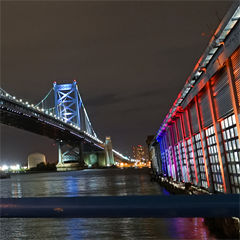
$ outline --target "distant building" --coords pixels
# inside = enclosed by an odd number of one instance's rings
[[[148,152],[147,147],[140,145],[136,145],[138,146],[134,146],[133,145],[132,150],[133,159],[140,160],[146,162],[147,162],[149,158],[148,156]]]
[[[28,169],[30,169],[36,167],[39,163],[43,163],[46,164],[46,158],[44,154],[38,153],[33,153],[29,155],[28,156]]]

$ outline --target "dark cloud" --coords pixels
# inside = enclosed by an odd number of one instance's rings
[[[135,97],[152,97],[157,95],[158,96],[161,94],[162,90],[163,89],[156,89],[152,90],[148,90],[143,92],[141,92],[135,95]]]
[[[97,107],[102,106],[118,104],[123,102],[127,102],[133,100],[131,99],[143,98],[147,98],[152,97],[157,95],[158,97],[161,92],[161,88],[160,90],[152,90],[144,91],[139,93],[135,93],[123,96],[121,96],[117,94],[111,93],[113,94],[106,94],[95,97],[90,99],[86,99],[86,101],[85,101],[87,106],[93,106]]]
[[[113,94],[107,94],[99,96],[89,99],[86,100],[86,105],[88,106],[92,106],[96,107],[110,105],[108,104],[113,104],[121,102],[121,100],[117,95]]]
[[[155,110],[161,107],[162,107],[162,103],[154,103],[156,104],[152,103],[154,104],[147,104],[139,106],[128,108],[122,110],[121,113],[127,113],[136,114],[136,112],[143,112],[144,116],[145,114],[149,114],[149,111]]]

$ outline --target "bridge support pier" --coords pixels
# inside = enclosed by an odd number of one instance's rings
[[[58,158],[57,171],[64,171],[79,170],[84,168],[83,146],[83,144],[81,141],[80,144],[78,144],[70,145],[61,141],[59,141],[58,144]]]
[[[93,152],[84,153],[84,161],[87,166],[92,167],[109,167],[113,165],[114,165],[115,161],[112,149],[111,137],[106,137],[103,151]]]
[[[58,158],[57,171],[63,171],[80,170],[84,168],[84,164],[90,167],[108,167],[113,166],[115,162],[113,153],[112,148],[111,138],[110,137],[106,137],[106,138],[103,151],[98,151],[84,152],[83,149],[83,142],[76,143],[72,143],[70,144],[62,141],[62,140],[58,141]]]
[[[84,156],[84,160],[85,164],[89,167],[93,167],[96,166],[97,168],[98,164],[98,154],[95,152],[88,152],[86,153],[85,151]]]
[[[109,164],[109,160],[106,155],[106,152],[104,151],[100,151],[96,152],[85,152],[84,155],[84,160],[85,164],[89,167],[96,167],[96,168],[100,167],[105,167],[110,166]]]
[[[105,148],[104,146],[106,161],[106,166],[110,166],[114,165],[115,162],[114,159],[112,148],[112,144],[111,139],[110,137],[106,137],[105,142]]]
[[[104,151],[100,152],[98,152],[98,163],[99,167],[106,167],[107,166],[106,155]]]

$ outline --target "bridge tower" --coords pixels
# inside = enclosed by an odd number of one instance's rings
[[[112,144],[111,139],[110,137],[106,137],[105,142],[105,149],[104,147],[105,152],[106,166],[110,166],[114,165],[115,162],[114,159],[112,148]]]
[[[55,104],[55,110],[56,116],[61,118],[65,120],[67,124],[68,123],[70,123],[77,124],[81,129],[80,112],[80,111],[82,103],[81,99],[79,99],[78,95],[78,91],[76,81],[74,80],[75,81],[71,84],[57,84],[55,81],[53,84],[54,88]]]
[[[75,126],[82,131],[92,136],[97,137],[92,127],[80,95],[78,90],[76,81],[74,79],[73,83],[63,84],[58,84],[55,82],[53,83],[54,95],[54,107],[56,116],[64,121],[65,123],[70,124]],[[97,161],[99,166],[110,166],[114,165],[114,158],[112,148],[111,137],[106,137],[104,145],[104,149],[102,152],[90,151],[88,146],[85,146],[85,153],[84,150],[84,140],[80,140],[79,142],[66,142],[61,139],[58,140],[58,159],[57,170],[60,171],[73,170],[82,169],[85,164],[91,165]]]
[[[84,112],[82,109],[82,101],[77,88],[77,84],[74,79],[73,83],[63,84],[57,84],[55,81],[53,84],[54,94],[55,112],[56,116],[63,120],[67,123],[77,125],[80,129],[85,131],[90,132],[86,122],[86,116],[84,116]],[[84,165],[83,150],[83,142],[73,143],[67,143],[59,139],[58,144],[58,162],[57,169],[60,171],[73,170],[82,169]]]

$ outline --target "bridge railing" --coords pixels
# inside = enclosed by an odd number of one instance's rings
[[[86,196],[82,197],[54,197],[32,198],[4,198],[0,199],[0,217],[11,218],[19,217],[28,218],[105,218],[105,217],[112,218],[128,218],[132,217],[137,218],[147,218],[200,217],[240,217],[240,208],[239,204],[240,200],[240,195],[236,194],[215,194],[213,195],[174,195],[134,196],[102,196],[90,197]]]

